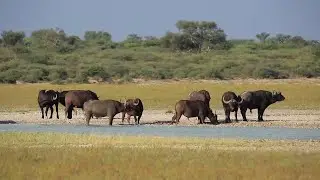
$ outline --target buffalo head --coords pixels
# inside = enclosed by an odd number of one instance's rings
[[[278,92],[274,91],[272,93],[272,101],[275,102],[280,101],[284,101],[285,99],[285,97],[280,93],[282,92]]]
[[[123,103],[126,110],[132,110],[132,108],[133,108],[139,105],[139,104],[141,100],[138,98],[134,98],[136,99],[128,99],[124,100],[124,103]]]
[[[219,124],[217,116],[217,114],[214,114],[211,109],[209,109],[208,116],[209,119],[212,124]]]
[[[238,100],[239,98],[238,96],[237,99],[231,98],[233,99],[227,100],[226,101],[224,96],[222,99],[222,100],[226,105],[227,103],[232,111],[236,109],[237,108],[239,104],[241,104],[243,100],[240,98],[240,100]]]

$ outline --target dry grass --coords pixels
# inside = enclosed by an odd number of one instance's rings
[[[74,89],[88,89],[96,92],[103,100],[108,98],[118,100],[131,97],[139,97],[143,100],[146,109],[171,109],[178,100],[186,98],[192,90],[206,89],[211,93],[212,99],[211,105],[215,108],[216,107],[221,108],[221,104],[220,99],[223,92],[230,90],[235,92],[238,94],[246,90],[255,90],[259,89],[276,90],[283,92],[286,98],[286,101],[273,105],[269,108],[311,109],[319,109],[320,95],[320,79],[306,80],[287,80],[283,81],[277,80],[257,80],[215,81],[187,81],[164,83],[155,82],[153,83],[134,83],[117,85],[115,84],[75,84],[63,85],[41,84],[0,85],[0,110],[4,111],[7,110],[21,111],[26,110],[33,110],[38,108],[37,101],[37,97],[39,89],[53,89],[57,90]]]
[[[223,139],[204,139],[196,138],[188,139],[148,137],[134,137],[112,136],[105,137],[89,135],[76,135],[45,133],[0,133],[0,156],[1,160],[0,167],[0,177],[7,179],[130,179],[291,179],[319,179],[320,175],[318,168],[320,164],[320,141],[286,141]]]

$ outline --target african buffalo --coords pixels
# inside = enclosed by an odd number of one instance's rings
[[[201,90],[199,91],[194,91],[189,94],[189,100],[199,100],[204,101],[209,107],[210,99],[211,101],[210,93],[206,90]]]
[[[272,92],[264,90],[258,90],[256,91],[247,91],[240,94],[241,99],[242,99],[240,104],[239,102],[241,112],[243,119],[243,121],[247,121],[246,116],[246,112],[249,108],[251,112],[252,109],[258,109],[258,121],[263,121],[263,114],[266,108],[270,105],[279,101],[284,101],[285,97],[280,93],[282,92],[276,92],[274,91]]]
[[[59,92],[59,101],[64,107],[65,105],[65,97],[66,93],[70,91],[70,90],[66,91],[63,91]],[[74,114],[77,115],[77,110],[75,109],[72,110],[76,113]]]
[[[199,121],[200,119],[200,124],[203,124],[205,120],[206,117],[208,117],[212,124],[219,124],[219,122],[217,120],[217,115],[215,114],[213,114],[212,109],[208,106],[203,101],[199,100],[179,100],[175,105],[175,114],[172,118],[172,122],[173,124],[176,119],[176,123],[179,123],[179,121],[182,115],[186,116],[187,118],[194,117],[198,117]]]
[[[135,124],[139,124],[140,120],[141,117],[144,109],[143,104],[141,100],[142,99],[136,98],[134,99],[127,99],[124,103],[125,109],[122,113],[122,123],[124,122],[125,114],[128,114],[127,119],[127,120],[130,125],[130,117],[133,116],[134,116],[135,122]],[[138,118],[136,117],[137,115],[138,117]]]
[[[47,118],[48,107],[51,111],[50,119],[52,118],[53,112],[53,107],[51,106],[55,105],[56,109],[57,119],[59,119],[58,109],[59,99],[58,101],[59,96],[59,92],[52,90],[40,90],[38,94],[38,103],[41,110],[42,115],[42,119],[44,119],[44,115],[43,108],[46,107],[46,111],[45,112]]]
[[[224,109],[225,115],[225,121],[226,123],[231,122],[230,117],[230,112],[235,112],[235,120],[238,121],[237,117],[238,107],[239,105],[237,104],[241,103],[241,98],[237,96],[234,92],[230,91],[226,91],[222,96],[221,101]]]
[[[83,109],[83,105],[86,101],[91,100],[99,100],[97,94],[89,90],[69,90],[65,95],[65,116],[67,116],[69,120],[70,119],[72,118],[72,111],[74,107]]]
[[[83,106],[83,108],[86,120],[87,125],[89,125],[90,120],[93,116],[98,117],[103,117],[108,116],[109,118],[109,125],[112,125],[114,117],[117,114],[124,111],[125,109],[124,103],[122,103],[119,101],[107,99],[108,100],[90,100],[85,102]]]

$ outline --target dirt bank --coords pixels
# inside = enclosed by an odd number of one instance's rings
[[[227,124],[223,123],[224,119],[224,113],[222,109],[218,110],[217,109],[218,119],[222,123],[218,125],[224,127],[228,126],[243,127],[253,126],[258,127],[280,127],[303,128],[320,128],[320,111],[312,110],[302,110],[272,109],[266,110],[264,117],[265,122],[257,122],[257,111],[254,109],[251,115],[249,111],[247,113],[248,122],[243,122],[240,112],[238,112],[238,116],[239,122],[233,122]],[[56,119],[55,111],[52,119],[42,119],[40,111],[18,112],[0,112],[0,124],[13,123],[20,123],[43,124],[83,124],[85,123],[82,110],[78,110],[77,115],[73,114],[73,119],[69,120],[64,118],[64,112],[60,111],[60,119]],[[173,113],[168,113],[164,110],[145,110],[143,115],[140,121],[141,125],[170,125],[171,118],[173,115]],[[186,126],[184,125],[200,126],[196,118],[190,118],[189,121],[186,117],[182,116],[179,126],[180,125]],[[105,116],[104,118],[96,119],[95,118],[91,120],[90,124],[108,124],[108,120]],[[123,123],[121,121],[121,114],[117,114],[114,124],[127,124],[127,120]],[[134,119],[135,118],[131,117],[131,123],[134,123]],[[234,120],[234,112],[231,115],[232,120]],[[213,126],[210,124],[200,125],[203,126]],[[208,118],[206,121],[208,122]]]

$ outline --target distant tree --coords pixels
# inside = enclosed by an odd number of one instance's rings
[[[154,36],[144,36],[143,39],[143,44],[145,47],[156,46],[160,46],[160,39]]]
[[[308,44],[306,40],[300,36],[293,36],[290,40],[292,43],[298,46],[304,46]]]
[[[9,31],[4,31],[1,33],[3,44],[6,46],[13,46],[17,44],[18,43],[23,43],[23,40],[25,36],[25,33],[20,31],[16,32],[15,32],[11,30]]]
[[[263,43],[264,41],[265,43],[265,40],[271,35],[269,33],[263,32],[261,33],[256,35],[256,37],[259,41]]]
[[[276,34],[275,40],[276,38],[277,43],[286,43],[290,40],[291,36],[290,35],[280,34]]]
[[[137,34],[129,34],[126,38],[122,43],[123,43],[124,47],[137,47],[142,45],[143,39],[142,37]]]
[[[200,52],[205,49],[214,49],[218,47],[227,42],[226,39],[226,35],[222,29],[218,28],[216,23],[212,21],[194,21],[180,20],[176,22],[176,26],[180,33],[167,33],[166,36],[162,38],[162,43],[166,44],[166,47],[170,41],[171,48],[175,49],[184,50],[195,50]]]
[[[84,37],[86,41],[99,41],[103,40],[101,41],[107,41],[105,42],[111,41],[112,37],[110,33],[101,31],[86,31]]]

